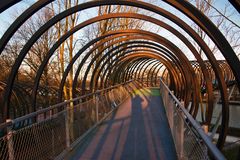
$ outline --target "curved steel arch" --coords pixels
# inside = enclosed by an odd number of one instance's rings
[[[229,57],[227,58],[226,58],[231,67],[238,82],[238,87],[240,84],[240,73],[238,72],[240,64],[238,59],[237,59],[235,54],[231,47],[218,29],[203,15],[186,1],[183,2],[179,0],[176,1],[172,0],[164,0],[167,2],[173,6],[174,6],[192,19],[204,29],[210,36],[213,39],[220,49],[225,57]],[[120,3],[126,5],[132,5],[141,8],[143,8],[151,10],[151,4],[150,6],[142,2],[121,1],[121,0],[117,1],[117,2],[113,0],[110,2],[104,2],[108,4],[111,3]],[[224,100],[226,96],[225,88],[224,84],[221,79],[221,75],[216,75],[220,81],[220,89],[224,91],[220,92]],[[223,107],[223,112],[224,110],[226,114],[223,115],[223,119],[228,119],[228,111],[227,109]],[[13,79],[14,82],[15,77],[10,75],[10,80]],[[155,7],[155,12],[157,13],[159,12]],[[228,102],[224,102],[224,106],[226,106]],[[224,141],[225,137],[219,137]],[[218,143],[218,146],[221,147],[222,145]],[[217,73],[216,70],[220,70],[215,68],[215,72]],[[224,128],[227,126],[225,125],[222,127]],[[12,86],[13,82],[9,85]],[[193,13],[192,13],[188,11],[193,11]],[[208,22],[205,25],[204,22]],[[209,24],[210,28],[207,28]],[[97,2],[100,3],[104,3],[102,2]],[[1,47],[0,47],[1,50],[3,48]],[[225,51],[229,51],[230,52],[225,52]],[[154,8],[152,8],[153,12]],[[216,62],[212,62],[210,63],[214,63]],[[21,59],[21,57],[18,58]],[[11,94],[10,92],[9,95]],[[5,102],[4,105],[5,107]]]
[[[160,64],[160,66],[158,70],[156,71],[155,78],[155,86],[157,84],[158,74],[162,68],[163,67],[165,66],[162,64]],[[160,77],[163,77],[163,73],[162,76]],[[153,74],[152,75],[153,77]]]
[[[80,70],[78,68],[77,75]],[[95,60],[92,60],[92,64],[93,62]],[[75,86],[72,87],[75,88]],[[83,88],[85,88],[84,86]],[[95,59],[96,59],[96,58],[95,57]],[[84,60],[85,62],[85,59]],[[82,64],[81,63],[81,65],[82,65]],[[77,77],[77,76],[76,75],[76,77]],[[76,83],[76,80],[75,81]],[[75,83],[74,82],[74,84],[75,84]]]
[[[40,76],[42,74],[37,74],[37,79],[36,77],[37,81],[38,82],[40,78]],[[64,39],[63,37],[57,46],[59,46],[62,40],[62,43],[66,37],[67,39],[66,35]],[[43,67],[41,67],[45,65],[41,65],[40,68],[41,72],[40,73],[43,71]],[[36,91],[35,91],[37,87],[37,85],[35,85],[34,90],[33,94],[34,93],[36,93]],[[87,20],[89,21],[84,24],[86,25],[87,23],[91,23],[91,21],[92,20]],[[77,25],[79,26],[75,28],[78,28],[79,29],[81,25]],[[122,15],[119,16],[123,16],[123,17],[127,15],[122,14]],[[46,62],[45,60],[43,64],[46,64],[48,60]],[[56,46],[55,48],[52,52],[54,52],[55,49],[56,51]],[[149,18],[151,17],[145,17],[145,19]],[[209,92],[211,89],[212,88],[209,88]],[[93,19],[92,19],[93,22],[95,20]],[[78,29],[74,30],[74,31],[78,31],[76,30]],[[102,19],[97,19],[99,20],[100,20]],[[154,20],[155,19],[151,20],[154,21]],[[167,28],[166,25],[165,28]],[[186,40],[185,44],[187,42]],[[212,99],[210,98],[209,98],[210,100]],[[179,34],[178,31],[177,33]],[[194,54],[197,55],[199,54]],[[97,17],[99,18],[101,17]],[[98,18],[96,18],[94,18],[96,19]],[[192,48],[191,50],[193,50]],[[210,93],[209,95],[211,95]],[[35,99],[34,97],[33,99]],[[49,57],[50,59],[50,56]],[[204,69],[203,70],[204,72]]]
[[[73,86],[73,88],[74,88],[74,87]]]
[[[218,47],[229,64],[238,82],[238,87],[240,91],[240,74],[239,70],[240,62],[238,58],[230,45],[226,39],[217,27],[201,12],[186,1],[176,0],[177,1],[169,0],[163,0],[173,6],[179,10],[186,15],[202,28],[214,42]],[[221,148],[224,146],[218,146]]]
[[[159,67],[160,64],[159,63],[155,63],[150,69],[147,76],[147,86],[149,86],[149,82],[148,83],[149,79],[151,73],[152,76],[151,77],[151,81],[150,82],[153,82],[153,78],[152,80],[153,76],[154,75],[152,75],[155,71],[157,67]],[[152,83],[150,86],[153,85]]]
[[[85,82],[87,80],[82,81]],[[81,87],[84,88],[86,87]],[[86,75],[84,76],[86,77]],[[75,88],[74,86],[73,88]],[[95,59],[96,59],[96,58],[95,57]],[[93,59],[93,61],[94,61],[94,60]],[[90,67],[90,66],[89,65],[89,67]],[[77,77],[77,76],[76,75],[76,77]],[[87,78],[85,78],[85,79],[86,79]]]
[[[105,40],[103,41],[107,41],[110,40],[115,37],[122,36],[125,31],[121,31],[123,32],[114,32],[108,33],[99,37],[98,37],[95,39],[87,43],[82,49],[77,52],[70,62],[65,70],[60,84],[59,91],[59,101],[62,101],[62,92],[64,84],[68,75],[68,74],[73,66],[73,65],[82,53],[88,48],[95,43],[103,39]],[[109,38],[106,37],[111,37]],[[130,34],[129,32],[128,34]],[[126,32],[127,34],[127,31]]]
[[[139,62],[143,61],[140,59],[137,60],[134,60],[134,63],[128,71],[128,74],[126,75],[126,79],[130,79],[130,75],[131,76],[133,75],[131,74],[135,68],[137,65],[138,67]],[[139,49],[139,51],[140,53],[145,52],[144,50]],[[138,54],[136,52],[136,48],[134,51],[131,52],[135,52],[133,53]]]
[[[80,5],[79,4],[79,6],[80,6]],[[83,8],[84,8],[84,7],[83,6]],[[70,10],[69,9],[69,11],[70,11]],[[64,11],[64,13],[65,13],[65,12]],[[66,13],[67,13],[67,12],[66,11]],[[56,17],[57,17],[57,16],[56,15]],[[19,57],[18,56],[18,58],[19,58]],[[11,76],[10,75],[10,77],[11,77]]]
[[[138,75],[137,72],[135,74],[136,79],[139,79],[140,77],[141,70],[144,67],[140,65],[139,67],[142,67],[137,69],[138,72]],[[180,78],[178,78],[178,75],[176,73],[174,77],[177,78],[181,81],[181,79]],[[179,81],[175,81],[176,85]],[[172,70],[174,70],[174,68],[171,68]],[[146,50],[147,52],[148,50]],[[106,76],[107,78],[108,76]],[[179,90],[179,89],[176,89]],[[180,92],[180,91],[177,91]],[[98,75],[97,76],[98,77]],[[147,63],[147,62],[146,63]],[[177,73],[177,72],[176,72]],[[179,86],[179,85],[178,86]]]
[[[127,64],[130,59],[130,62],[133,58],[139,59],[137,58],[140,58],[136,56],[136,55],[135,53],[135,58],[134,56],[132,57],[123,57],[119,60],[118,61],[118,62],[121,61],[119,62],[124,61],[122,63],[126,62]],[[120,69],[125,67],[122,67],[122,64],[116,64],[115,66],[118,66],[119,71],[112,72],[115,73],[120,73],[122,72],[118,72],[122,70],[123,69]],[[147,59],[147,57],[143,63],[142,62],[143,65],[147,63],[149,62],[147,61],[151,61],[151,59]],[[174,68],[170,68],[171,70],[170,74],[173,74],[171,72],[175,71],[174,70]],[[106,76],[106,78],[109,78],[109,76]],[[107,81],[108,80],[103,81],[106,83]],[[126,59],[127,60],[122,60],[122,59]],[[178,76],[173,77],[175,78]],[[106,69],[105,72],[107,71]],[[109,72],[108,74],[110,74]],[[136,74],[135,76],[137,76]],[[102,84],[101,82],[100,84]],[[105,76],[105,73],[104,74]],[[124,63],[123,66],[124,64],[125,65]]]
[[[169,67],[170,66],[172,66],[170,64],[172,63],[168,64],[168,65],[167,64],[169,61],[165,61],[166,65],[165,63],[166,66],[168,66],[168,67],[172,72],[175,70],[173,66],[171,67]],[[174,78],[177,78],[178,76],[177,72],[175,72],[174,76],[175,74]],[[141,78],[139,76],[138,75],[137,79]],[[142,69],[138,69],[138,70],[140,74],[140,70]],[[107,81],[108,80],[105,80],[105,84]],[[108,77],[109,79],[109,76],[105,76]],[[177,83],[177,81],[174,82]],[[118,67],[121,68],[122,68],[122,67]],[[120,72],[116,72],[118,73]],[[135,54],[135,56],[136,56],[136,55]],[[158,54],[158,56],[159,56],[159,55]],[[162,58],[162,60],[163,60],[163,59]],[[147,62],[146,61],[146,63],[147,63]],[[125,67],[123,67],[123,68],[124,68]],[[119,74],[119,75],[120,75],[121,74]]]
[[[86,74],[85,73],[85,77],[83,81],[84,83],[86,79]],[[113,50],[114,49],[110,50],[108,54],[112,52]],[[94,61],[93,59],[91,63],[95,62]],[[126,45],[124,44],[120,45],[122,46]],[[119,48],[117,47],[113,48],[115,49]],[[82,86],[82,88],[85,88],[85,86]],[[146,42],[144,43],[148,43],[150,42]],[[88,71],[90,68],[89,66]],[[75,86],[72,87],[75,88]],[[140,40],[139,42],[141,42]],[[130,43],[129,41],[128,43]],[[106,53],[105,55],[107,55]],[[126,44],[127,44],[127,43],[126,42]],[[96,60],[96,57],[95,58]],[[78,74],[78,73],[77,72],[77,74]]]
[[[158,56],[160,55],[146,54],[142,53],[140,56],[142,57],[146,57],[149,58],[149,63],[151,60],[161,58],[159,60],[163,63],[167,63],[165,64],[167,67],[168,69],[168,66],[171,66],[169,68],[171,71],[172,72],[175,70],[170,68],[174,66],[172,66],[168,64],[172,64],[168,62],[170,61],[166,61],[160,57]],[[135,55],[137,54],[132,54],[131,56],[127,56],[126,59],[132,58],[139,57],[139,55],[140,54]],[[145,62],[143,65],[143,66],[147,64],[148,62]],[[107,77],[109,77],[108,75]],[[176,78],[175,76],[174,78]],[[153,59],[150,59],[151,58]],[[119,67],[120,69],[120,66]]]
[[[179,63],[175,62],[177,64],[170,63],[168,64],[169,61],[167,61],[163,59],[161,59],[167,68],[172,71],[173,79],[171,80],[173,84],[173,80],[175,85],[175,87],[172,89],[176,92],[176,96],[182,99],[186,99],[183,97],[188,93],[183,90],[182,86],[184,86],[185,83],[186,85],[186,78],[185,76],[180,76],[179,72],[180,72],[184,75],[182,67]],[[141,79],[141,73],[147,63],[143,65],[138,69],[138,72],[137,79]],[[174,67],[177,65],[179,67]],[[181,82],[182,84],[181,86],[180,84]]]
[[[111,68],[116,69],[116,65],[117,66],[120,66],[121,62],[122,59],[126,57],[118,57],[114,59],[114,64],[113,64],[110,66],[109,64],[108,68],[105,69],[103,73],[103,75],[107,75],[102,78],[106,77],[107,78],[110,73],[109,72],[113,69]],[[136,59],[142,59],[142,62],[138,63],[140,64],[145,62],[143,61],[147,61],[150,59],[145,58],[141,58],[137,57]],[[104,79],[100,79],[100,88],[102,88]],[[100,69],[102,70],[103,68],[103,64]],[[99,77],[98,75],[101,73],[97,73],[97,77]],[[131,59],[130,60],[130,61],[135,59],[133,58]],[[113,74],[115,73],[119,73],[117,72],[113,72]],[[114,66],[115,68],[113,68]]]
[[[96,70],[97,72],[96,68],[98,68],[100,64],[99,62],[98,64],[96,64],[94,71],[93,71],[90,84],[94,83],[93,82],[93,75],[94,77]],[[106,56],[105,56],[103,57],[98,61],[101,62],[105,59],[103,58],[106,58]],[[106,60],[104,61],[107,62],[113,55],[112,56],[108,56]],[[121,49],[119,52],[123,51],[128,48],[124,48],[126,49]],[[103,63],[102,66],[106,65],[106,63]],[[98,73],[96,77],[99,77],[99,75]],[[146,51],[146,50],[141,49],[141,50]],[[163,52],[163,50],[160,51]],[[117,52],[116,54],[118,54]]]
[[[148,67],[144,67],[146,68],[142,71],[142,81],[144,81],[144,73],[147,71]],[[158,61],[154,61],[153,59],[152,63],[148,63],[148,65],[150,65],[157,62]],[[148,77],[147,79],[147,87],[148,85]]]
[[[239,70],[240,63],[236,55],[226,39],[214,24],[202,13],[190,4],[189,2],[185,1],[184,2],[180,0],[177,1],[173,0],[163,0],[173,6],[189,17],[191,19],[197,23],[210,37],[215,42],[222,52],[224,56],[230,64],[231,67],[237,79],[239,88],[240,88],[240,73],[238,73],[238,68]],[[16,31],[30,16],[49,3],[53,1],[52,0],[48,0],[48,2],[46,2],[43,0],[38,4],[34,7],[30,7],[32,12],[28,12],[26,11],[20,16],[21,18],[17,19],[6,32],[11,33],[7,35],[6,35],[4,39],[1,39],[0,44],[0,51],[2,52],[3,49],[10,38]],[[115,5],[113,4],[120,5],[130,5],[141,8],[160,14],[161,8],[144,2],[122,1],[120,0],[116,2],[114,0],[110,1],[104,1],[108,3],[101,3],[97,1],[94,3],[100,3],[98,4],[93,4],[92,8],[95,5]],[[165,17],[174,17],[174,15],[166,11],[165,12]],[[9,2],[10,6],[18,2],[19,0],[15,2]],[[64,13],[69,14],[69,15],[76,11],[73,11],[72,13],[64,12]],[[10,29],[12,26],[16,26],[12,30]],[[89,3],[85,3],[85,5],[87,5],[92,2],[87,2]],[[3,6],[3,10],[8,8]],[[70,11],[70,8],[69,10],[66,11]]]
[[[53,1],[55,0],[42,0],[35,3],[20,15],[10,26],[1,38],[0,41],[0,56],[2,52],[10,39],[14,34],[23,24],[26,21],[35,13],[42,8]],[[22,0],[9,0],[4,2],[7,4],[5,5],[1,3],[0,6],[1,9],[2,7],[2,11],[7,9],[13,5],[17,3]]]
[[[103,78],[101,79],[100,80],[100,87],[101,89],[103,85],[104,77],[108,77],[105,75],[108,75],[108,71],[110,74],[110,71],[114,70],[112,68],[120,64],[118,64],[121,60],[122,59],[123,59],[125,55],[120,55],[118,56],[113,60],[111,64],[109,64],[103,72],[102,76]],[[101,66],[98,72],[97,73],[96,78],[97,76],[97,79],[95,83],[96,89],[98,89],[98,85],[97,83],[100,77],[99,76],[101,72],[102,71],[104,66],[106,63],[108,59],[101,65]],[[136,58],[140,60],[140,59],[145,60],[146,60],[148,59]],[[124,54],[126,54],[130,53],[130,51],[129,51]],[[141,63],[140,61],[139,63]]]
[[[146,58],[144,59],[142,58],[144,57],[137,57],[139,56],[135,54],[131,54],[129,58],[129,56],[124,57],[123,56],[121,60],[118,60],[118,62],[123,63],[123,65],[129,65],[129,63],[127,62],[132,61],[137,62],[138,59],[139,61],[139,59],[143,61],[142,65],[143,64],[149,63],[147,62],[149,61],[156,60],[154,59],[147,58],[148,56],[149,58],[149,54],[144,54],[147,56],[145,56]],[[121,70],[122,66],[121,64],[116,65],[117,68],[115,69],[119,70],[117,69]],[[113,72],[115,73],[122,73],[120,72]],[[109,79],[109,76],[105,76],[108,77]],[[120,76],[119,74],[117,75]],[[105,83],[107,82],[106,80]],[[134,59],[136,60],[133,60]]]
[[[69,10],[67,10],[68,12],[64,12],[65,14],[70,14],[71,13],[70,11],[71,11],[70,9]],[[81,7],[84,8],[85,6],[82,5],[82,6],[80,5],[75,7],[76,10],[76,7],[82,8]],[[14,80],[14,76],[10,76],[10,77],[13,77]],[[59,16],[61,18],[61,16]],[[18,57],[19,58],[20,56]],[[74,10],[74,8],[73,9]],[[51,22],[49,21],[49,22]],[[35,37],[33,36],[33,37]],[[70,12],[70,13],[69,12]],[[59,14],[60,15],[60,14]],[[63,14],[64,15],[64,14]],[[57,16],[56,17],[57,17]],[[55,17],[54,17],[55,18]],[[45,26],[45,25],[44,25]],[[47,25],[46,25],[47,26]],[[44,27],[43,27],[44,28]],[[27,47],[26,47],[27,48]],[[24,49],[23,49],[24,50]],[[21,54],[20,54],[21,55]],[[11,79],[11,78],[10,79]]]

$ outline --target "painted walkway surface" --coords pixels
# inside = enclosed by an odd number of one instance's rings
[[[169,160],[173,160],[177,159],[175,149],[167,119],[161,98],[158,89],[147,89],[135,90],[134,94],[123,103],[113,115],[107,120],[83,143],[74,149],[66,159],[97,160]]]

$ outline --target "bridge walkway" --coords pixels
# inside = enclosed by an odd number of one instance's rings
[[[177,159],[177,155],[166,115],[159,89],[153,88],[145,88],[143,89],[135,89],[132,95],[125,102],[121,104],[117,110],[94,131],[70,152],[65,159],[98,160],[115,160],[119,159],[124,160],[173,160]]]

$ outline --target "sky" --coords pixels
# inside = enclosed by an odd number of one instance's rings
[[[232,10],[236,11],[236,14],[230,18],[230,19],[240,26],[240,15],[237,11],[231,4],[228,0],[216,0],[213,6],[219,10],[222,11],[220,10],[224,10],[224,8],[225,4],[226,4],[230,5]]]
[[[15,14],[20,13],[27,7],[33,4],[37,0],[22,0],[24,1],[20,2],[14,6],[10,8],[6,11],[0,14],[0,24],[1,22],[0,31],[0,36],[2,36],[2,35],[8,27],[10,23],[12,23],[14,20],[14,18],[13,18]],[[220,11],[224,9],[225,4],[231,4],[227,1],[229,0],[216,0],[214,4],[212,5],[215,7]],[[231,17],[230,19],[240,26],[240,14],[238,13]],[[236,8],[232,7],[231,6],[232,10],[236,10],[234,9]]]
[[[29,6],[33,4],[37,0],[22,0],[24,1],[20,2],[14,6],[10,8],[4,12],[0,14],[0,24],[1,22],[0,31],[0,36],[2,36],[2,35],[9,26],[14,20],[15,19],[14,16],[15,15],[22,12],[25,9]],[[212,5],[215,7],[219,10],[222,11],[224,8],[225,4],[231,4],[227,1],[229,0],[216,0],[214,4]],[[237,11],[236,14],[230,18],[233,21],[240,26],[240,15]],[[231,9],[234,10],[235,10],[235,8],[231,6]]]
[[[26,8],[36,2],[36,0],[22,0],[24,1],[20,2],[14,6],[10,8],[4,12],[0,14],[0,25],[1,23],[0,30],[0,38],[3,34],[14,20],[15,19],[14,16],[15,15],[22,13]],[[229,0],[215,0],[215,3],[212,5],[215,7],[220,11],[222,11],[223,10],[225,5],[227,4],[231,4],[227,1]],[[236,14],[231,17],[232,22],[233,21],[240,26],[240,15],[236,10]],[[235,10],[235,8],[231,6],[231,10]],[[168,35],[167,35],[170,40],[172,37]],[[80,17],[85,17],[86,20],[87,18],[86,16],[82,16]],[[158,0],[155,1],[158,2]],[[80,20],[83,21],[83,20],[84,19]],[[90,13],[89,11],[88,13]]]

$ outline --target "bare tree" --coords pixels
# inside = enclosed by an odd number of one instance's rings
[[[94,36],[101,36],[105,34],[110,31],[118,30],[131,29],[138,29],[142,27],[143,26],[143,22],[139,20],[126,18],[113,18],[111,19],[103,20],[99,22],[97,28],[97,32],[93,32],[97,35]],[[126,6],[117,5],[115,6],[107,5],[109,6],[100,6],[98,9],[98,16],[104,15],[112,13],[122,13],[120,12],[127,13],[136,13],[140,10],[138,8]],[[98,48],[92,56],[93,57],[100,53],[103,49],[106,46],[112,42],[113,41],[110,41],[99,47]],[[93,64],[92,69],[94,69],[96,64],[99,63],[99,62],[101,58],[104,53],[101,53],[101,56],[96,60],[94,66]],[[94,77],[94,85],[96,81],[96,79],[97,77]],[[111,60],[107,63],[111,63],[112,60],[110,59]],[[109,48],[110,50],[113,46]],[[101,41],[97,42],[100,43],[101,43]],[[121,43],[116,44],[117,45]]]
[[[231,45],[236,52],[237,53],[239,53],[240,47],[240,39],[239,35],[240,31],[239,27],[230,21],[231,17],[233,17],[235,13],[235,11],[231,10],[229,3],[225,5],[223,10],[221,12],[214,7],[213,6],[216,1],[214,0],[194,0],[193,2],[198,9],[213,21],[216,26],[220,29]],[[218,47],[214,44],[213,43],[207,35],[198,25],[194,24],[193,25],[193,26],[202,39],[203,39],[208,42],[208,44],[213,54],[217,54],[218,52]],[[195,44],[198,49],[201,56],[203,55],[203,52],[200,47],[199,48],[195,42]]]

